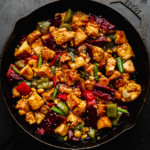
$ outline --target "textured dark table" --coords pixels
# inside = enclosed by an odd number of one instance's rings
[[[0,98],[0,150],[24,150],[29,149],[44,150],[51,149],[46,146],[38,142],[30,137],[17,127],[15,123],[12,119],[7,110],[1,97]],[[130,130],[124,133],[118,137],[116,139],[101,147],[102,150],[106,150],[111,148],[118,150],[146,150],[150,149],[150,124],[149,126],[150,120],[150,95],[137,122],[136,126]],[[1,50],[4,43],[9,34],[10,31],[17,18],[26,14],[32,10],[45,3],[51,1],[49,0],[0,0],[0,26],[1,24],[0,31],[0,50]],[[129,0],[138,6],[142,11],[145,15],[147,19],[147,46],[150,53],[150,42],[149,44],[150,38],[150,0]],[[139,20],[134,18],[135,17],[131,12],[127,10],[123,7],[117,4],[113,6],[116,8],[131,20],[134,20],[133,25],[134,23],[136,27],[139,27]]]

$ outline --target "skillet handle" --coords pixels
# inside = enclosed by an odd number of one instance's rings
[[[132,0],[105,0],[101,2],[107,5],[116,4],[114,3],[119,3],[123,5],[131,11],[137,16],[140,21],[140,29],[137,29],[139,32],[142,38],[146,45],[146,31],[147,31],[146,27],[147,23],[146,22],[146,18],[143,14],[141,10],[139,9],[137,5],[136,5],[132,2],[130,1]]]

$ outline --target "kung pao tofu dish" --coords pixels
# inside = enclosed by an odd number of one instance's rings
[[[92,14],[86,14],[83,12],[74,12],[70,9],[62,13],[56,13],[54,17],[50,20],[37,22],[36,28],[31,33],[21,36],[15,49],[14,52],[15,61],[10,64],[7,74],[8,81],[12,84],[12,97],[15,101],[15,108],[21,116],[23,116],[30,126],[36,126],[35,133],[42,135],[55,135],[59,138],[65,141],[69,140],[78,141],[81,139],[92,138],[96,137],[97,133],[102,130],[106,130],[106,128],[111,128],[117,125],[123,116],[128,118],[130,111],[126,105],[128,103],[137,99],[141,92],[141,86],[132,77],[135,73],[136,69],[134,65],[133,58],[135,58],[134,52],[128,40],[124,31],[116,29],[114,24],[110,23],[108,20],[101,16],[96,16]]]

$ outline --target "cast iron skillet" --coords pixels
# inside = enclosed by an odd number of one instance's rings
[[[150,79],[149,78],[150,74],[149,61],[148,54],[146,48],[142,39],[137,31],[129,21],[119,13],[110,7],[106,6],[107,5],[101,3],[88,0],[64,1],[54,1],[39,8],[27,15],[27,16],[23,17],[17,21],[9,37],[4,46],[2,53],[2,58],[0,61],[0,74],[1,78],[0,83],[2,96],[11,115],[19,126],[32,137],[47,145],[57,148],[65,149],[69,149],[73,148],[77,149],[87,149],[97,147],[113,139],[126,130],[134,126],[148,95],[149,87],[149,83]],[[118,126],[112,129],[108,130],[104,130],[101,134],[101,139],[99,140],[94,139],[92,140],[81,141],[77,143],[67,143],[63,142],[56,137],[52,136],[53,137],[45,136],[41,136],[35,133],[35,126],[31,127],[24,119],[24,117],[18,115],[18,111],[14,109],[15,102],[12,98],[11,89],[12,87],[8,84],[6,76],[7,71],[10,64],[14,59],[13,55],[14,53],[14,49],[18,42],[21,35],[26,35],[33,31],[35,27],[37,22],[43,20],[47,20],[53,17],[56,12],[63,12],[67,10],[69,7],[74,11],[82,11],[86,13],[92,13],[96,15],[100,15],[100,14],[106,18],[111,22],[116,25],[116,29],[124,30],[127,36],[127,38],[133,49],[135,54],[136,58],[134,62],[136,69],[137,73],[136,78],[137,83],[142,84],[142,93],[138,99],[128,104],[130,115],[127,119],[123,120]]]

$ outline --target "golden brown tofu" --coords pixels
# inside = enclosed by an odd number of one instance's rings
[[[35,115],[36,123],[39,124],[40,124],[45,117],[45,115],[40,112],[36,112],[34,113]]]
[[[60,62],[64,63],[64,62],[72,60],[71,59],[71,58],[68,53],[69,52],[64,52],[60,57]]]
[[[48,105],[42,105],[40,109],[40,112],[46,115],[48,113],[49,109],[50,109]]]
[[[24,68],[20,70],[20,75],[24,76],[27,80],[32,80],[33,76],[33,71],[31,67],[27,64]]]
[[[126,36],[124,32],[125,31],[121,31],[117,30],[114,36],[115,36],[115,44],[123,44],[128,42],[128,39],[127,41]]]
[[[78,53],[80,53],[86,49],[87,49],[86,45],[85,44],[81,44],[77,49]]]
[[[106,76],[102,75],[101,75],[98,81],[98,85],[99,84],[106,86],[109,84],[109,80]]]
[[[122,74],[118,71],[116,69],[112,75],[108,77],[109,81],[111,81],[120,77],[121,75]]]
[[[33,94],[28,98],[29,107],[30,106],[32,110],[36,110],[40,108],[44,103],[44,100],[35,92],[31,93]]]
[[[130,78],[130,75],[128,73],[124,73],[120,76],[122,77],[120,77],[117,79],[116,79],[114,83],[116,88],[120,87],[121,86],[122,86],[127,83],[129,78]]]
[[[73,111],[73,114],[77,115],[75,116],[80,116],[85,112],[86,108],[86,101],[81,101],[81,103],[76,107],[75,108]]]
[[[27,41],[30,43],[34,42],[37,38],[41,36],[41,34],[39,30],[36,30],[34,31],[27,36]]]
[[[14,107],[17,109],[19,109],[19,115],[23,115],[27,113],[29,110],[30,112],[30,110],[27,99],[19,99],[21,100],[17,101],[17,105]]]
[[[41,77],[45,77],[52,78],[53,75],[52,74],[50,69],[48,65],[44,64],[42,66],[38,68],[36,67],[34,67],[32,68],[34,72],[35,72],[37,76]]]
[[[68,64],[70,67],[70,68],[74,70],[83,66],[86,64],[85,60],[81,57],[76,57],[75,60],[75,62],[69,61]]]
[[[32,59],[28,61],[28,65],[30,66],[37,67],[38,63],[38,62],[39,61]]]
[[[112,126],[110,119],[108,117],[104,116],[105,117],[101,117],[97,122],[97,129],[99,130],[103,128],[111,128]]]
[[[88,22],[86,25],[85,29],[85,33],[89,36],[95,37],[99,35],[99,31],[100,25],[95,22],[91,23],[92,22]]]
[[[93,54],[93,59],[97,62],[99,62],[103,59],[104,55],[104,50],[101,48],[97,46],[93,46],[92,52]]]
[[[42,41],[44,41],[48,39],[49,39],[49,34],[45,34],[41,36]],[[55,28],[54,26],[53,26],[49,27],[52,29],[52,27],[54,32]],[[51,30],[50,32],[52,32]]]
[[[76,14],[72,16],[72,22],[71,27],[72,25],[73,30],[75,30],[82,27],[83,26],[85,26],[89,20],[89,19],[88,15],[81,12],[77,12]]]
[[[129,60],[128,60],[125,62],[123,64],[124,71],[128,73],[134,73],[135,72],[135,68],[133,63],[131,59]]]
[[[130,43],[126,43],[122,45],[117,48],[117,53],[120,58],[121,56],[123,60],[127,60],[134,56],[134,54],[130,45],[128,44]]]
[[[58,88],[59,92],[63,93],[67,93],[68,94],[72,92],[72,87],[70,87],[64,84],[60,84]]]
[[[89,79],[85,81],[85,87],[90,90],[93,90],[95,82],[94,76],[93,78],[89,78]]]
[[[78,46],[86,40],[88,36],[86,35],[84,31],[80,28],[78,28],[75,33],[74,41],[74,45],[77,46]]]
[[[66,84],[66,85],[70,86],[75,84],[79,79],[79,73],[78,75],[77,70],[66,69],[63,71],[63,75],[64,81]]]
[[[41,39],[39,38],[31,44],[31,46],[34,52],[35,52],[38,56],[44,47]]]
[[[54,129],[55,134],[57,134],[61,136],[65,136],[68,132],[69,128],[66,124],[62,123],[62,124],[58,126],[58,127]]]
[[[115,69],[116,63],[116,59],[112,57],[111,57],[107,59],[106,70],[106,75],[108,76],[113,74]]]
[[[63,74],[61,70],[58,70],[56,67],[55,76],[56,82],[61,82],[62,81],[63,83],[63,77],[62,76]]]
[[[123,99],[122,97],[122,102],[129,102],[134,100],[138,98],[137,97],[141,94],[141,85],[137,84],[135,81],[131,80],[129,82],[122,87],[119,87],[119,91],[121,92]]]
[[[85,69],[85,73],[86,71],[89,75],[94,76],[94,64],[86,64]]]
[[[122,98],[121,92],[117,90],[115,93],[115,94],[114,98],[119,100],[123,99]]]
[[[101,103],[98,105],[97,112],[98,113],[100,117],[106,116],[106,111],[107,107],[106,104]]]
[[[73,31],[69,31],[65,28],[61,28],[57,30],[55,30],[55,31],[51,33],[54,39],[54,41],[55,41],[57,45],[61,45],[69,41],[74,38],[75,34],[75,32]]]
[[[27,41],[24,41],[20,47],[18,47],[20,48],[16,50],[14,54],[14,56],[17,58],[21,58],[19,59],[24,58],[31,55],[31,50],[30,46]]]
[[[43,100],[46,101],[50,101],[52,97],[53,91],[54,93],[54,88],[52,88],[52,89],[46,92],[42,93]]]
[[[70,128],[74,129],[74,127],[81,123],[83,123],[82,119],[79,117],[75,115],[71,112],[71,114],[70,112],[68,116],[67,117],[67,122],[68,122],[72,123],[70,124]]]
[[[106,52],[104,52],[104,56],[100,62],[104,65],[107,63],[107,60],[110,56],[111,55]]]
[[[31,111],[27,113],[26,112],[26,116],[25,120],[31,125],[35,123],[36,123],[36,121],[34,115],[32,111]]]
[[[16,88],[15,86],[12,90],[13,98],[15,98],[20,97],[20,93],[16,90]]]
[[[81,101],[81,99],[79,99],[73,92],[71,93],[67,96],[67,101],[66,102],[70,110],[71,108],[71,111],[74,107],[79,105]]]
[[[49,49],[50,48],[44,47],[43,46],[42,53],[42,58],[46,60],[50,60],[54,58],[55,54],[55,52],[54,51]]]
[[[73,91],[74,94],[79,97],[81,96],[81,90],[78,88],[74,88]]]

